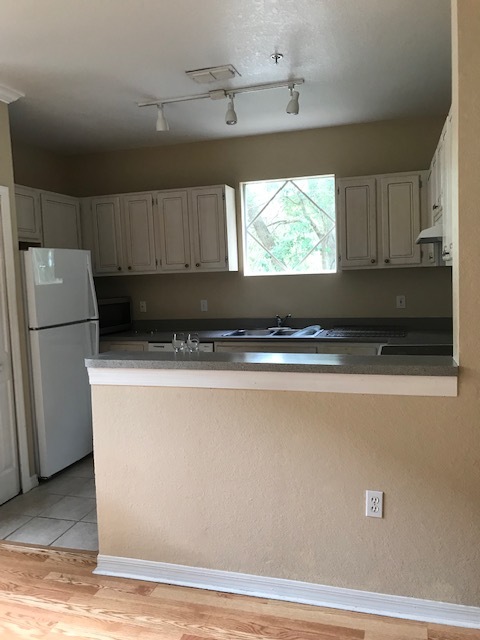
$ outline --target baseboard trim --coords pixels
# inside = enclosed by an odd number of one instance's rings
[[[287,601],[405,619],[472,628],[480,628],[480,607],[461,605],[402,596],[384,594],[290,580],[159,562],[104,555],[98,555],[95,574],[144,580],[156,582]]]

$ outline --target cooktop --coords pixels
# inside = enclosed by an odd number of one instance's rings
[[[347,327],[335,327],[324,332],[323,337],[338,338],[400,338],[405,337],[407,333],[404,329],[396,327],[383,327],[379,326],[375,327]]]

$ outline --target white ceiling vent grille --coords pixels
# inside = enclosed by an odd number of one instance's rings
[[[223,66],[208,68],[186,71],[186,73],[191,79],[200,84],[206,84],[221,81],[225,81],[240,75],[233,65],[226,65]]]

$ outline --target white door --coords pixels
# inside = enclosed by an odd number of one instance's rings
[[[6,287],[3,256],[3,249],[0,245],[0,505],[20,493],[20,484],[14,403],[11,358],[9,346],[9,328],[5,297]]]
[[[111,274],[124,272],[123,237],[121,221],[120,198],[117,196],[91,198],[92,222],[96,273]]]
[[[43,245],[46,247],[72,249],[81,249],[80,223],[80,209],[79,200],[74,198],[57,194],[42,193],[41,198],[43,233]]]
[[[221,186],[211,188],[197,188],[191,189],[191,207],[194,247],[195,269],[210,270],[225,270],[227,266],[227,255],[224,194]]]
[[[32,248],[25,252],[25,276],[27,293],[29,328],[47,327],[90,319],[98,317],[97,305],[93,281],[89,251],[60,249]]]
[[[398,265],[420,264],[421,260],[420,246],[415,242],[420,230],[421,223],[420,218],[420,179],[418,175],[387,177],[381,179],[381,207],[383,238],[383,266]]]
[[[68,325],[47,329],[29,331],[30,337],[35,414],[40,477],[48,477],[82,458],[92,451],[92,429],[91,396],[85,359],[98,352],[98,321]]]
[[[338,180],[338,207],[340,234],[341,261],[342,268],[377,266],[377,239],[376,216],[376,178],[355,178]]]
[[[191,260],[190,235],[187,191],[158,192],[158,206],[155,224],[158,244],[161,249],[161,271],[183,271],[192,269]]]
[[[141,273],[156,272],[156,266],[153,215],[153,198],[152,194],[129,194],[122,197],[124,221],[126,256],[127,270],[133,272]]]

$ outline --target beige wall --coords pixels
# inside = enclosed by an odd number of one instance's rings
[[[71,191],[70,178],[67,160],[64,156],[47,150],[32,146],[14,142],[12,150],[15,182],[17,184],[56,192],[69,195]]]
[[[256,317],[267,318],[290,313],[297,318],[350,317],[432,317],[451,316],[451,269],[447,267],[440,268],[381,270],[372,272],[354,271],[328,275],[257,277],[245,278],[241,273],[183,274],[160,276],[134,276],[102,278],[96,278],[97,294],[100,298],[119,295],[132,295],[135,319],[177,318],[237,318]],[[406,294],[407,306],[406,310],[396,310],[395,299],[397,294]],[[207,313],[200,312],[200,299],[207,299],[209,308]],[[139,303],[142,299],[147,302],[147,313],[139,313]]]
[[[237,188],[241,181],[330,173],[340,176],[350,176],[424,169],[428,167],[443,124],[443,117],[383,122],[190,144],[78,156],[71,159],[70,171],[75,181],[74,192],[79,195],[95,195],[140,190],[225,183]],[[335,275],[258,277],[246,278],[240,273],[145,276],[97,279],[99,296],[132,295],[136,319],[173,318],[195,318],[200,316],[200,298],[209,300],[209,312],[201,317],[255,317],[291,313],[297,317],[365,316],[370,317],[451,316],[451,274],[448,268],[410,269],[348,272]],[[407,295],[407,310],[398,312],[395,307],[396,294]],[[139,315],[139,300],[147,301],[147,313]],[[236,208],[240,219],[239,201]]]
[[[438,141],[445,117],[390,121],[310,130],[295,132],[201,142],[197,143],[79,155],[70,158],[70,167],[75,195],[83,196],[119,193],[129,191],[159,189],[219,184],[225,183],[235,187],[242,181],[334,173],[341,177],[427,169]]]
[[[477,327],[480,314],[478,243],[478,203],[480,199],[480,119],[477,114],[480,95],[480,4],[475,0],[459,1],[459,87],[454,93],[454,108],[459,108],[459,255],[454,264],[455,317],[458,322],[461,359],[459,396],[454,399],[242,391],[96,387],[94,391],[94,422],[101,553],[299,579],[321,583],[480,606],[480,544],[480,341]],[[385,519],[373,520],[363,517],[365,489],[385,490]]]

